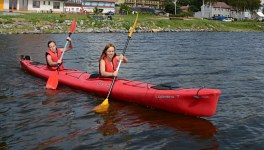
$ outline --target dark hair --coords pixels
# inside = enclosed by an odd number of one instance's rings
[[[113,47],[115,51],[117,50],[116,49],[114,45],[115,44],[110,43],[106,45],[100,57],[99,61],[100,63],[100,60],[105,58],[107,56],[106,52],[108,48]],[[114,56],[115,58],[116,54],[115,52]]]
[[[48,44],[47,44],[49,48],[49,44],[51,43],[54,43],[56,46],[56,42],[54,41],[48,41]]]

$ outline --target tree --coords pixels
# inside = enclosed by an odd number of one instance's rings
[[[165,0],[164,4],[165,8],[164,11],[168,13],[173,14],[175,13],[175,8],[174,0]],[[179,8],[178,10],[179,6],[175,5],[177,6],[176,10],[177,12],[176,13],[179,12]]]
[[[97,5],[96,7],[94,7],[93,11],[95,15],[97,15],[101,13],[102,13],[103,10],[102,9],[98,9]]]
[[[122,3],[120,6],[120,8],[119,13],[122,14],[126,13],[126,14],[131,12],[131,10],[129,6],[127,5]]]
[[[205,3],[208,3],[213,4],[217,2],[223,2],[223,0],[204,0]]]
[[[259,0],[225,0],[226,3],[237,9],[237,11],[251,10],[249,11],[253,12],[255,10],[259,9],[261,5],[260,3],[262,2]]]

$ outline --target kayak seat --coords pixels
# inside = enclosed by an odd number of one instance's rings
[[[25,60],[31,60],[31,57],[27,55],[25,56]]]
[[[89,78],[89,79],[98,78],[99,76],[99,74],[97,73],[93,74],[91,74]]]
[[[31,65],[46,65],[46,64],[39,62],[30,62]]]
[[[174,87],[168,85],[162,84],[158,84],[160,85],[155,85],[151,87],[151,88],[159,90],[172,90],[177,88],[181,88],[180,87],[176,87],[172,86]]]
[[[27,60],[31,60],[31,57],[27,55],[26,56],[22,55],[20,55],[20,59]]]

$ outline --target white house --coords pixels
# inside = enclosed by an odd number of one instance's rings
[[[28,10],[32,11],[43,12],[50,12],[48,11],[55,12],[63,12],[64,5],[64,1],[62,0],[29,0],[28,6]]]
[[[230,17],[232,13],[232,7],[223,2],[217,2],[212,4],[208,3],[201,6],[201,11],[195,13],[195,17],[200,18],[210,18],[214,16],[223,16]]]
[[[83,11],[82,4],[80,3],[65,3],[64,6],[64,12],[75,13],[82,13]]]
[[[105,13],[110,12],[108,11],[115,12],[115,4],[116,0],[86,0],[85,2],[84,0],[82,4],[84,11],[91,12],[93,12],[93,10],[96,6],[98,9],[102,9],[102,12]]]
[[[63,12],[64,4],[64,0],[0,0],[0,11],[8,11],[12,10],[13,11],[24,11],[41,12],[45,13],[50,12]]]
[[[194,16],[198,18],[210,18],[216,16],[220,16],[231,17],[235,18],[239,20],[250,19],[252,18],[252,15],[247,11],[242,12],[238,12],[230,6],[228,5],[224,2],[217,2],[212,4],[208,3],[201,6],[201,10],[200,12],[196,12]]]
[[[45,13],[49,13],[74,12],[80,12],[82,13],[84,11],[89,12],[93,12],[94,8],[97,7],[97,8],[102,10],[103,13],[106,13],[110,11],[114,13],[115,11],[115,4],[117,0],[66,0],[68,1],[62,0],[0,0],[0,11],[25,11],[32,12]]]

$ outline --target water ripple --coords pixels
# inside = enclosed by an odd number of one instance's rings
[[[216,114],[210,118],[198,118],[179,115],[129,103],[110,101],[110,112],[103,114],[96,114],[91,110],[105,99],[91,94],[60,85],[57,90],[45,90],[46,81],[28,74],[20,69],[18,59],[21,54],[30,54],[33,60],[45,63],[44,54],[47,49],[46,45],[48,40],[56,40],[59,47],[64,47],[66,34],[27,35],[1,35],[0,40],[0,52],[6,56],[0,59],[1,80],[0,85],[0,149],[110,149],[237,149],[261,149],[263,145],[264,114],[263,110],[264,76],[263,43],[259,42],[263,40],[263,33],[239,33],[189,32],[180,32],[170,33],[135,33],[130,41],[126,55],[130,63],[121,65],[120,77],[157,84],[169,83],[174,86],[183,87],[209,87],[221,89],[222,93],[218,105]],[[74,49],[64,54],[65,67],[78,69],[94,73],[98,71],[98,59],[106,43],[114,43],[117,48],[117,53],[122,53],[128,33],[82,33],[73,35]]]

